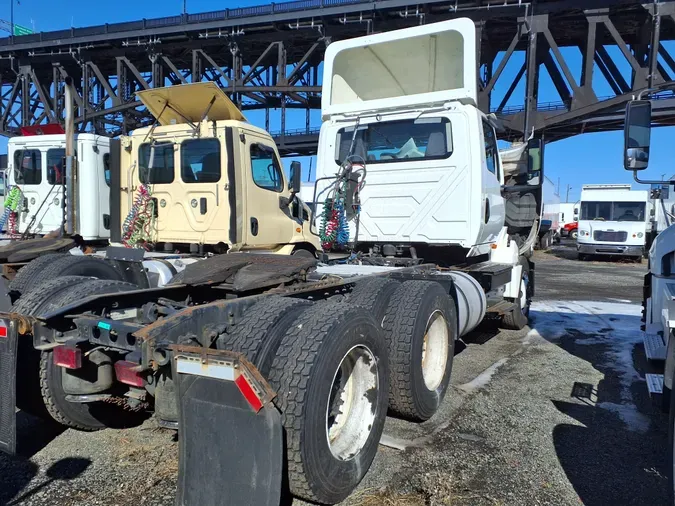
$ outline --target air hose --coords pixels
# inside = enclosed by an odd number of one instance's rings
[[[132,206],[122,226],[122,242],[127,248],[144,247],[150,246],[154,227],[154,202],[151,196],[151,191],[147,184],[140,185]]]

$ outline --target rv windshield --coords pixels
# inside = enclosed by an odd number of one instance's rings
[[[644,221],[645,217],[645,202],[601,202],[588,201],[581,203],[581,211],[580,220],[617,221]]]

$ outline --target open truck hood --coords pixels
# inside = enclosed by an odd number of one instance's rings
[[[475,32],[475,24],[468,17],[341,41],[330,44],[326,50],[322,100],[322,115],[324,120],[336,114],[356,114],[367,111],[428,106],[454,100],[477,104],[477,74]]]
[[[189,122],[196,123],[200,122],[205,115],[210,120],[231,120],[246,121],[245,117],[237,107],[214,82],[203,82],[144,90],[136,93],[136,95],[161,125],[180,124]]]

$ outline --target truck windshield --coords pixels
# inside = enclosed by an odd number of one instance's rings
[[[14,171],[15,183],[29,185],[37,185],[41,183],[42,179],[42,173],[41,154],[40,150],[32,149],[26,150],[17,150],[14,154]]]
[[[644,221],[645,217],[645,202],[609,202],[587,201],[581,203],[581,211],[580,220],[615,221]]]
[[[369,163],[388,163],[404,161],[411,159],[441,159],[449,157],[452,152],[451,124],[447,118],[420,118],[407,120],[379,122],[358,127],[354,143],[353,154],[365,159]],[[341,163],[348,156],[354,134],[354,127],[347,127],[339,130],[337,136],[335,159],[336,163]]]

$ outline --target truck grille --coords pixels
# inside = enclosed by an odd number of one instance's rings
[[[593,238],[598,241],[617,242],[625,242],[627,238],[627,231],[594,231]]]

